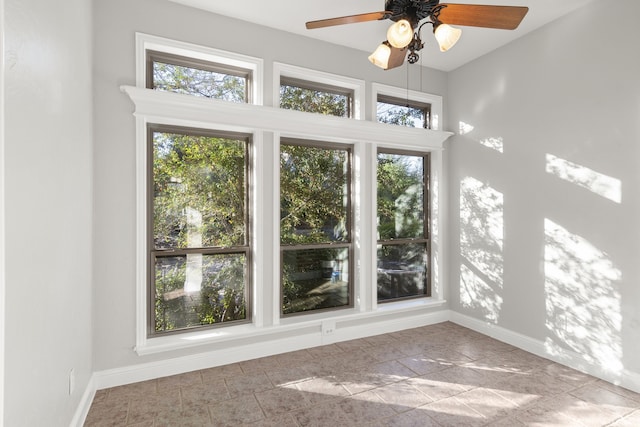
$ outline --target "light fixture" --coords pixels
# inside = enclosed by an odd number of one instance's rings
[[[368,57],[369,61],[380,68],[387,69],[389,60],[391,53],[391,49],[389,43],[385,41],[377,47],[377,49]]]
[[[385,40],[378,47],[368,58],[371,63],[385,70],[397,67],[403,63],[407,51],[404,47],[403,49],[392,47],[389,42]]]
[[[440,22],[436,21],[433,26],[434,26],[434,35],[439,45],[441,52],[445,52],[451,48],[457,43],[461,36],[462,30]]]
[[[409,21],[405,19],[401,19],[390,26],[387,32],[387,39],[391,46],[398,48],[402,48],[406,47],[410,43],[413,38],[413,30],[412,26]]]

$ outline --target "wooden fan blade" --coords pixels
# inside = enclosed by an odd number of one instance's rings
[[[306,29],[313,29],[346,24],[356,23],[376,20],[380,20],[385,18],[389,12],[382,11],[380,12],[375,12],[353,15],[341,17],[312,21],[306,23]]]
[[[467,4],[453,4],[447,3],[441,10],[438,19],[442,22],[448,24],[511,30],[516,29],[528,11],[528,7],[510,6],[477,5]]]

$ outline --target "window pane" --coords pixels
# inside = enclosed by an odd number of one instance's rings
[[[425,218],[424,203],[424,175],[425,169],[424,158],[420,156],[378,153],[377,180],[377,208],[379,240],[385,240],[403,238],[421,238],[425,236],[424,222]]]
[[[389,245],[378,245],[378,259],[377,278],[378,300],[382,300],[425,295],[427,291],[426,285],[427,271],[427,247],[425,242],[415,244]]]
[[[285,84],[280,87],[280,108],[307,112],[311,112],[342,117],[350,117],[350,105],[351,99],[348,95],[319,90],[309,89],[291,85]]]
[[[392,103],[377,101],[377,118],[378,122],[417,128],[429,128],[429,123],[428,110],[424,108],[410,106],[405,106]]]
[[[331,308],[349,305],[349,248],[321,248],[315,249],[283,250],[282,305],[283,314],[287,314],[326,308]]]
[[[188,328],[230,321],[246,319],[245,283],[246,269],[246,258],[244,254],[227,254],[215,255],[190,254],[183,256],[157,257],[155,261],[155,331],[157,332]]]
[[[246,221],[245,214],[246,192],[246,140],[187,135],[173,133],[153,132],[153,240],[155,249],[213,247],[227,247],[235,245],[244,245],[246,241]]]
[[[348,224],[349,196],[348,172],[349,168],[349,151],[345,149],[322,148],[299,145],[283,145],[281,147],[281,242],[285,244],[298,244],[328,242],[345,242],[349,240]]]
[[[247,102],[247,78],[240,76],[232,75],[214,71],[155,61],[153,63],[153,88],[157,90],[173,92],[192,95],[202,97],[219,99],[234,102]]]

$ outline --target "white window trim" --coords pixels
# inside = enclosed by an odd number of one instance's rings
[[[141,33],[136,33],[136,87],[146,88],[146,51],[150,50],[182,56],[234,67],[250,70],[252,74],[251,81],[251,104],[263,105],[263,63],[262,59],[199,45],[178,41]]]
[[[273,106],[278,108],[280,101],[280,87],[281,77],[293,78],[353,90],[353,118],[357,120],[364,120],[364,111],[362,107],[366,104],[364,103],[365,89],[365,82],[361,80],[319,71],[282,63],[275,62],[273,66],[274,70],[273,75]]]
[[[377,122],[377,101],[378,95],[384,95],[396,98],[431,104],[431,120],[432,130],[436,131],[441,130],[443,122],[443,101],[442,96],[430,94],[413,90],[409,90],[398,87],[386,85],[373,82],[372,87],[371,106],[372,120]]]
[[[442,274],[432,276],[432,298],[386,303],[378,308],[370,285],[375,280],[375,219],[375,154],[378,146],[430,152],[432,157],[432,182],[432,199],[441,200],[443,193],[439,183],[443,174],[441,150],[444,142],[452,133],[418,128],[408,128],[368,121],[361,121],[262,106],[227,102],[123,85],[122,89],[134,103],[137,126],[136,147],[137,161],[137,315],[136,352],[142,355],[227,341],[250,343],[252,337],[293,333],[317,326],[325,319],[344,321],[370,319],[396,313],[402,316],[414,315],[429,307],[440,306],[445,303]],[[256,162],[253,186],[254,196],[254,209],[259,208],[265,215],[254,215],[254,267],[258,269],[253,276],[254,307],[254,323],[150,338],[146,336],[147,285],[146,274],[146,123],[175,125],[207,129],[232,130],[254,134],[254,154],[272,154],[271,164]],[[356,196],[360,221],[361,245],[364,249],[357,259],[364,261],[358,271],[359,279],[355,308],[279,319],[279,269],[274,269],[272,275],[262,276],[261,272],[276,259],[279,249],[279,232],[272,227],[277,224],[279,216],[278,204],[273,201],[277,196],[279,159],[278,140],[268,149],[271,131],[280,136],[350,142],[355,144],[356,162],[362,163],[359,168],[360,177]],[[442,272],[443,248],[439,235],[434,232],[432,239],[434,271]],[[266,243],[263,236],[271,229],[272,241]],[[439,210],[436,224],[440,224],[445,212]],[[278,289],[268,288],[267,282]],[[272,209],[261,209],[271,204]],[[268,303],[258,300],[264,297]]]
[[[391,315],[414,316],[426,308],[442,306],[445,302],[442,277],[443,248],[440,235],[436,232],[446,215],[435,201],[442,200],[442,143],[453,133],[417,128],[409,128],[363,120],[351,120],[260,105],[228,102],[148,89],[144,85],[144,72],[137,68],[137,77],[143,76],[137,86],[120,87],[135,104],[136,130],[136,244],[136,353],[143,355],[220,342],[250,343],[254,336],[282,336],[318,326],[324,319],[357,323]],[[147,287],[146,185],[147,123],[241,132],[253,134],[253,158],[267,160],[254,162],[252,185],[254,212],[265,212],[265,215],[253,215],[253,290],[252,324],[233,325],[222,328],[192,331],[164,336],[147,337]],[[354,218],[360,226],[354,237],[354,246],[364,248],[356,254],[354,297],[354,308],[280,319],[279,313],[279,268],[271,267],[279,263],[279,143],[281,137],[301,138],[354,144],[354,168],[356,188],[354,194]],[[378,307],[372,285],[375,281],[375,197],[375,166],[377,146],[431,152],[432,187],[433,255],[432,297],[426,299],[390,302]],[[138,35],[138,67],[145,68],[145,48],[189,56],[185,46],[195,46],[146,35]],[[159,45],[164,41],[177,44],[171,49]],[[257,60],[256,76],[261,75],[261,61]],[[279,74],[273,91],[279,93]],[[359,83],[358,97],[362,98],[364,91]],[[288,76],[310,80],[308,75]],[[288,69],[305,70],[298,67],[284,66]],[[253,101],[263,99],[257,93]],[[213,50],[199,47],[209,54]],[[256,81],[253,87],[261,87],[260,82]],[[234,54],[234,58],[246,57]]]

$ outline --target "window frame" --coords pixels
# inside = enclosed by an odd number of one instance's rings
[[[145,87],[149,89],[155,89],[153,75],[154,77],[153,63],[157,62],[189,68],[193,68],[201,70],[244,78],[246,82],[244,99],[246,103],[251,103],[251,99],[253,82],[253,74],[251,70],[235,66],[216,63],[209,60],[204,60],[176,54],[146,49],[146,61],[145,66],[146,70],[145,83]]]
[[[407,150],[378,146],[376,153],[376,168],[379,154],[404,155],[418,157],[422,157],[423,161],[423,187],[424,191],[423,196],[423,228],[422,237],[418,238],[381,239],[377,238],[375,243],[376,249],[376,260],[378,260],[377,253],[377,247],[386,245],[388,246],[403,245],[421,243],[425,244],[426,250],[426,263],[425,286],[423,295],[415,295],[382,300],[376,297],[377,304],[389,304],[400,301],[425,298],[431,297],[432,270],[431,235],[432,222],[431,215],[431,153],[423,151]],[[377,201],[375,217],[377,217]],[[376,233],[379,234],[378,229],[376,226]],[[377,282],[377,272],[376,274],[376,284]]]
[[[371,112],[372,121],[377,122],[377,106],[378,98],[382,97],[405,100],[411,105],[411,103],[424,104],[428,104],[431,106],[430,111],[430,125],[429,130],[437,131],[441,131],[443,123],[442,117],[443,115],[443,101],[441,96],[413,90],[409,90],[393,86],[386,85],[374,82],[372,83]]]
[[[147,123],[147,207],[146,211],[147,233],[147,258],[148,262],[147,275],[147,334],[148,338],[230,326],[252,322],[252,312],[253,302],[252,293],[253,273],[252,269],[253,233],[251,209],[252,195],[251,185],[252,181],[252,135],[247,133],[213,130],[163,124]],[[245,186],[245,210],[244,215],[245,227],[245,244],[226,247],[211,246],[196,248],[182,248],[156,249],[154,242],[154,184],[153,167],[154,157],[153,138],[155,132],[168,133],[189,136],[241,139],[245,141]],[[159,258],[192,254],[212,255],[223,254],[241,254],[245,254],[245,269],[246,273],[244,283],[245,309],[246,315],[245,319],[234,321],[217,323],[165,331],[155,331],[155,260]]]
[[[137,33],[136,38],[136,86],[124,85],[119,88],[130,100],[135,109],[136,195],[135,307],[136,327],[134,351],[140,356],[209,345],[252,345],[257,335],[264,339],[283,340],[284,348],[294,350],[304,343],[334,342],[338,336],[347,339],[355,334],[370,334],[364,325],[376,325],[379,331],[400,327],[410,327],[427,319],[440,318],[446,295],[446,275],[443,242],[447,217],[446,205],[438,203],[444,196],[443,142],[453,133],[416,128],[391,126],[364,119],[364,81],[346,78],[355,88],[354,119],[316,114],[307,114],[263,105],[263,60],[210,48]],[[252,291],[252,323],[152,337],[147,337],[147,314],[146,201],[147,123],[253,134],[252,143],[253,175],[250,189],[253,195],[251,210],[261,214],[253,216]],[[279,142],[281,138],[300,138],[354,145],[352,211],[355,230],[353,237],[353,309],[313,314],[282,319],[279,314],[279,202]],[[432,224],[432,298],[378,305],[373,293],[376,269],[376,227],[374,213],[376,209],[375,180],[376,150],[378,146],[431,152]],[[146,48],[208,60],[228,54],[230,59],[218,63],[248,64],[255,69],[252,105],[145,89],[145,52]],[[273,62],[273,81],[265,95],[279,99],[278,83],[281,73],[313,81],[315,77],[336,76],[326,73]],[[338,335],[316,337],[315,331],[325,321],[337,326]],[[403,94],[405,89],[395,88]]]
[[[431,109],[431,104],[410,99],[403,99],[392,96],[382,94],[378,94],[376,101],[376,108],[378,103],[383,103],[393,105],[400,107],[411,108],[422,111],[423,115],[423,124],[422,128],[431,129],[432,124]],[[377,114],[377,107],[375,120],[379,122]]]
[[[277,62],[274,62],[273,83],[273,106],[279,109],[280,103],[280,87],[282,79],[303,82],[307,84],[312,88],[316,85],[320,88],[330,88],[337,90],[351,91],[353,93],[352,106],[352,113],[349,119],[364,120],[364,112],[362,106],[364,106],[365,84],[363,80],[355,79],[343,76],[319,71]]]
[[[355,261],[354,238],[355,234],[354,225],[354,178],[354,145],[325,141],[282,137],[278,145],[278,167],[280,163],[281,146],[285,145],[294,146],[304,146],[325,149],[337,149],[347,151],[347,188],[348,194],[346,210],[347,214],[346,226],[348,242],[326,242],[314,244],[283,244],[279,225],[277,238],[279,249],[279,289],[278,310],[280,319],[330,312],[354,308],[355,274]],[[317,309],[292,313],[283,313],[284,283],[284,251],[315,249],[324,248],[348,248],[349,263],[348,272],[349,281],[348,286],[349,304],[342,306]],[[280,184],[280,173],[278,173],[278,200],[281,201],[282,191]],[[278,224],[280,224],[280,208],[278,208]]]
[[[165,55],[175,58],[185,58],[193,63],[213,65],[221,69],[234,70],[247,70],[252,74],[248,85],[247,102],[254,105],[263,105],[264,80],[263,63],[262,59],[209,47],[136,32],[136,87],[147,88],[148,66],[147,52],[152,52],[156,55]]]
[[[327,93],[329,94],[347,96],[347,107],[346,116],[338,116],[336,117],[353,118],[354,94],[353,89],[349,89],[337,86],[326,84],[285,76],[281,76],[278,91],[278,93],[283,85],[290,86],[302,89]],[[280,103],[280,96],[279,98],[279,105]]]

